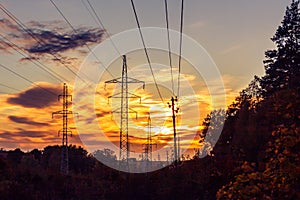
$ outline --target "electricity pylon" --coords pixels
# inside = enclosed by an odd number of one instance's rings
[[[128,92],[128,84],[136,84],[140,83],[143,84],[143,89],[145,85],[145,83],[144,82],[133,78],[128,77],[127,70],[127,64],[126,57],[124,54],[122,57],[123,59],[122,76],[118,78],[110,80],[105,82],[105,84],[117,83],[121,84],[121,92],[118,93],[107,98],[121,98],[120,107],[112,111],[115,113],[120,113],[121,117],[120,118],[120,147],[119,160],[128,163],[129,153],[130,149],[129,144],[128,123],[128,114],[131,113],[137,113],[134,110],[129,108],[128,101],[131,98],[142,98],[139,96]]]
[[[152,168],[152,159],[153,145],[154,145],[152,141],[151,118],[150,113],[148,113],[148,130],[146,142],[143,146],[144,146],[144,158],[146,161],[146,171],[150,170],[149,169],[149,167]],[[149,164],[150,162],[150,166]]]
[[[174,155],[174,163],[176,167],[177,164],[179,155],[178,154],[177,138],[176,131],[176,114],[178,113],[179,109],[180,108],[176,108],[175,103],[175,102],[179,101],[177,99],[177,97],[172,97],[171,100],[171,104],[168,103],[170,109],[171,107],[172,111],[172,115],[173,127],[173,131],[174,147],[173,153]]]
[[[63,94],[59,95],[58,96],[58,101],[62,100],[63,109],[61,111],[57,111],[52,113],[52,117],[53,119],[55,115],[61,115],[62,117],[63,123],[63,127],[62,129],[58,131],[58,135],[62,134],[62,144],[61,161],[61,165],[60,169],[62,174],[67,175],[68,175],[69,171],[69,167],[68,148],[68,135],[71,135],[72,137],[72,133],[71,130],[68,129],[68,115],[76,114],[78,113],[72,113],[74,112],[68,110],[69,108],[69,104],[71,103],[72,99],[72,95],[69,95],[68,92],[68,87],[66,83],[64,83],[63,88]]]

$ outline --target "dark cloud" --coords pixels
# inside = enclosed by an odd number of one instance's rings
[[[72,57],[62,56],[56,57],[58,56],[54,57],[51,59],[51,60],[55,62],[62,63],[66,64],[65,65],[71,66],[75,63],[74,62],[78,61],[78,58]]]
[[[34,61],[39,60],[39,58],[31,56],[29,57],[25,57],[20,59],[19,61],[21,62]]]
[[[78,48],[90,43],[97,43],[101,41],[103,35],[103,31],[99,29],[93,28],[95,29],[80,28],[76,30],[76,33],[72,32],[59,33],[55,31],[43,29],[34,28],[29,31],[33,32],[34,36],[44,43],[40,43],[36,42],[26,49],[30,53],[40,54],[49,53],[59,53],[64,52],[68,50]]]
[[[50,124],[46,123],[36,122],[26,117],[9,116],[8,116],[9,119],[14,122],[18,123],[31,125],[38,126],[46,126]]]
[[[55,94],[59,94],[61,93],[60,88],[56,88],[49,86],[42,86],[42,88],[38,87],[34,87],[27,90],[21,93],[17,94],[17,96],[13,97],[7,99],[7,102],[11,104],[18,105],[25,107],[34,108],[43,108],[57,103],[57,96],[53,95]],[[51,91],[52,93],[49,92]]]
[[[12,23],[7,19],[3,18],[4,19],[0,19],[0,27],[2,31],[8,31],[10,32],[19,31],[19,29],[17,25],[15,25]]]
[[[27,26],[32,27],[46,28],[46,27],[51,25],[49,24],[54,24],[51,22],[47,22],[43,23],[36,21],[29,21],[27,24]],[[55,22],[60,23],[58,22],[60,21],[55,20],[57,21],[52,21]],[[47,24],[49,25],[46,25]]]
[[[0,138],[5,139],[13,139],[15,140],[19,138],[22,138],[22,142],[26,142],[24,137],[33,138],[43,138],[48,136],[50,134],[44,131],[29,131],[21,129],[17,130],[19,131],[13,132],[4,132],[0,133]],[[31,141],[26,141],[29,142]],[[21,142],[20,140],[19,142]]]
[[[1,41],[0,39],[0,51],[7,54],[11,54],[10,48],[12,48],[8,45],[9,44],[4,41]]]
[[[41,23],[42,22],[31,21],[27,23],[27,29],[23,30],[9,20],[7,19],[0,19],[0,26],[1,30],[7,33],[7,37],[16,43],[29,53],[32,53],[36,55],[40,55],[50,53],[62,53],[66,51],[75,49],[83,46],[87,44],[98,43],[101,41],[104,33],[104,30],[97,28],[91,28],[85,27],[75,28],[75,32],[72,30],[66,28],[61,21],[53,21]],[[0,43],[5,44],[4,41],[0,38]],[[34,36],[35,39],[31,38],[31,37],[28,33]],[[6,48],[1,50],[6,50]]]
[[[78,51],[81,55],[85,55],[89,52],[87,50],[79,49]]]
[[[23,137],[38,138],[44,138],[48,136],[49,134],[48,132],[44,131],[33,131],[21,129],[19,129],[19,131],[14,134],[18,135],[19,137]]]
[[[98,113],[96,113],[97,118],[106,117],[107,115],[111,115],[111,112],[109,111],[102,111]]]

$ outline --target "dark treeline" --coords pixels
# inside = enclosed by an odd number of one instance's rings
[[[276,49],[266,51],[265,70],[266,74],[262,77],[255,76],[253,80],[239,95],[226,111],[213,111],[202,123],[207,126],[202,133],[204,137],[209,129],[217,129],[219,124],[211,122],[211,118],[226,112],[226,120],[219,140],[209,156],[202,159],[195,157],[191,160],[182,162],[177,168],[171,166],[146,174],[126,174],[106,167],[81,147],[69,146],[70,173],[67,177],[59,173],[61,151],[59,146],[47,146],[43,151],[35,150],[25,153],[18,149],[13,151],[1,152],[0,161],[0,199],[145,199],[273,199],[300,199],[300,94],[300,47],[300,30],[299,1],[294,1],[287,9],[283,20],[272,39],[276,45]],[[110,153],[109,158],[115,159]]]

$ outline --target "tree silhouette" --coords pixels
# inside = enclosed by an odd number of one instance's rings
[[[209,114],[207,116],[204,120],[202,126],[204,127],[201,133],[200,134],[200,139],[199,144],[200,142],[203,146],[200,151],[199,154],[200,158],[203,155],[210,155],[212,154],[213,146],[216,144],[218,136],[221,132],[224,124],[225,114],[225,110],[221,109],[217,110],[214,110]]]
[[[299,0],[293,0],[291,4],[287,9],[283,20],[281,24],[278,28],[275,34],[271,39],[276,45],[277,49],[273,50],[269,50],[265,52],[266,60],[264,61],[266,74],[262,79],[261,83],[264,90],[264,95],[268,96],[274,93],[274,91],[286,88],[295,89],[299,89],[300,64],[300,25],[299,4]]]
[[[283,20],[272,39],[278,49],[265,51],[266,56],[265,65],[266,75],[260,79],[256,76],[248,87],[242,91],[237,99],[229,108],[227,112],[227,119],[223,133],[220,139],[226,135],[233,135],[231,148],[236,146],[244,151],[245,157],[232,157],[235,159],[234,163],[240,163],[232,170],[234,177],[217,192],[217,199],[300,199],[299,186],[299,156],[300,136],[299,131],[300,121],[299,74],[300,69],[299,62],[300,30],[299,1],[293,0],[291,4],[287,9]],[[218,151],[224,152],[224,147]]]
[[[257,162],[250,162],[246,160],[241,163],[243,164],[239,166],[233,171],[239,171],[231,181],[220,189],[217,194],[217,199],[299,199],[300,197],[299,189],[300,161],[299,157],[300,137],[300,131],[299,127],[300,123],[299,117],[300,107],[300,99],[298,94],[289,90],[279,91],[275,99],[273,98],[267,100],[267,104],[271,104],[273,108],[271,113],[268,114],[276,115],[277,120],[269,123],[269,126],[274,127],[268,140],[265,145],[265,151],[263,159],[257,156]],[[260,169],[259,163],[263,163],[263,168]]]

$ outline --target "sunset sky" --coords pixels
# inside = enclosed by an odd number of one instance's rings
[[[119,77],[121,73],[122,61],[120,57],[114,60],[108,67],[110,74],[105,71],[94,86],[95,90],[89,90],[91,82],[79,88],[73,88],[76,78],[85,76],[84,72],[74,75],[84,66],[91,70],[85,73],[96,73],[91,69],[104,64],[104,60],[92,60],[90,52],[86,45],[102,58],[97,48],[100,44],[108,39],[105,33],[99,26],[86,0],[75,0],[71,1],[53,0],[74,28],[75,33],[49,0],[1,0],[1,8],[6,9],[28,28],[42,44],[38,42],[25,31],[1,9],[0,14],[0,49],[1,53],[0,82],[0,148],[9,149],[20,148],[25,151],[35,148],[42,148],[48,145],[61,144],[61,137],[56,133],[61,127],[61,118],[51,119],[51,112],[61,110],[61,103],[57,101],[57,95],[61,94],[63,82],[67,82],[70,87],[70,93],[74,95],[74,112],[80,113],[75,123],[71,122],[70,128],[74,133],[69,143],[85,146],[89,151],[104,148],[105,139],[118,145],[119,135],[119,115],[112,115],[111,111],[119,107],[119,101],[115,99],[107,100],[110,95],[118,93],[121,87],[114,85],[104,85],[105,81]],[[231,102],[241,89],[245,87],[255,75],[263,75],[263,67],[264,51],[275,47],[270,39],[283,18],[285,8],[290,1],[274,0],[259,0],[247,1],[243,0],[213,1],[185,0],[184,9],[184,24],[183,33],[193,39],[203,47],[218,68],[225,88],[227,105]],[[130,99],[130,105],[138,114],[138,118],[130,114],[130,137],[132,151],[140,154],[147,132],[148,113],[151,112],[154,139],[157,143],[157,149],[161,148],[172,140],[171,111],[167,106],[172,94],[170,87],[171,82],[168,53],[157,50],[148,50],[153,65],[155,76],[159,81],[164,103],[159,99],[143,50],[127,53],[129,76],[144,81],[146,85],[144,91],[139,84],[129,88],[130,92],[142,97],[141,105],[138,99]],[[197,142],[194,138],[201,128],[201,121],[212,108],[217,108],[213,101],[204,77],[198,76],[193,65],[183,58],[182,65],[182,78],[180,104],[181,110],[178,124],[182,148],[194,148]],[[137,27],[130,0],[89,0],[101,19],[108,33],[112,36]],[[134,0],[137,12],[142,27],[166,27],[164,5],[164,0]],[[180,0],[168,0],[170,29],[178,31],[180,23]],[[172,54],[175,78],[178,71],[178,56]],[[183,42],[183,54],[189,51],[189,46]],[[116,42],[116,47],[122,49],[121,42]],[[82,133],[83,145],[77,132]],[[46,66],[53,76],[44,71]],[[14,72],[28,80],[22,79],[12,72]],[[176,45],[179,41],[170,41]],[[99,132],[105,133],[100,137]],[[135,38],[140,42],[140,37]]]

